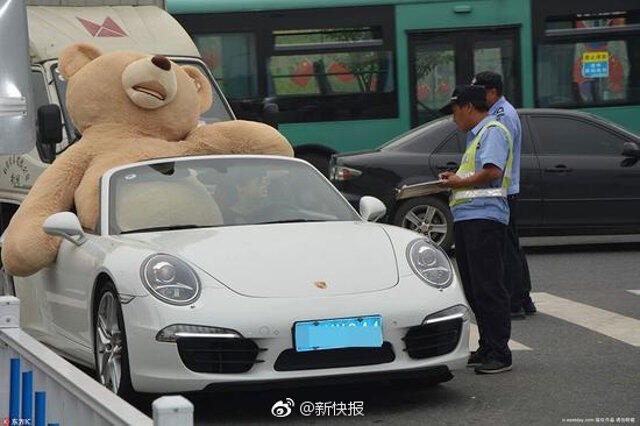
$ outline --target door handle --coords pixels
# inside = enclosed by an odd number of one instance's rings
[[[545,168],[546,173],[547,172],[554,173],[561,173],[570,172],[573,170],[572,169],[563,164],[560,164],[553,167],[547,168]]]
[[[436,165],[436,168],[441,171],[452,170],[457,170],[459,166],[458,163],[451,161],[449,162],[447,162],[446,165],[441,165],[443,164]]]

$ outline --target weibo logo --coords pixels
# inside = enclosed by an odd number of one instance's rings
[[[102,24],[102,25],[93,22],[83,18],[77,17],[78,20],[93,37],[126,37],[127,35],[124,30],[119,27],[114,20],[107,16]]]

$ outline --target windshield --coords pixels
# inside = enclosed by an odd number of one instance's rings
[[[196,67],[209,79],[213,89],[213,102],[211,107],[201,115],[200,120],[206,123],[210,123],[231,120],[231,116],[222,97],[221,93],[217,90],[215,85],[210,78],[210,74],[206,69],[201,62],[197,61],[181,60],[170,58],[170,59],[180,65],[191,65]],[[69,141],[77,140],[81,136],[79,132],[72,124],[66,108],[66,93],[67,81],[61,76],[57,64],[52,67],[52,72],[56,89],[66,126]]]
[[[213,159],[185,159],[146,165],[135,165],[116,172],[111,176],[109,184],[109,233],[114,234],[192,228],[294,222],[340,221],[360,220],[358,215],[330,184],[309,165],[292,160],[267,158],[217,158]]]

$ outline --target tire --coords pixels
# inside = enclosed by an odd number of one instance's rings
[[[395,214],[393,222],[394,225],[413,230],[427,236],[444,250],[449,250],[453,243],[453,218],[450,210],[447,204],[441,199],[434,197],[418,197],[408,200],[399,206]],[[427,213],[431,214],[431,221],[423,222]]]
[[[304,160],[308,162],[321,172],[325,177],[329,177],[329,163],[330,161],[329,156],[321,153],[310,152],[308,153],[302,153],[296,157]]]
[[[130,398],[136,395],[131,384],[127,342],[121,306],[115,286],[111,280],[103,282],[99,287],[93,310],[94,350],[94,355],[96,379],[103,385],[122,398]],[[118,381],[117,375],[110,374],[119,366],[120,372]],[[108,350],[112,362],[105,358],[104,351]],[[105,368],[110,368],[106,372]]]

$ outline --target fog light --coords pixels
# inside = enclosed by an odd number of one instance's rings
[[[216,327],[203,326],[180,324],[177,324],[166,327],[157,333],[156,338],[157,341],[166,342],[176,342],[179,337],[210,338],[241,338],[242,336],[234,330]]]

